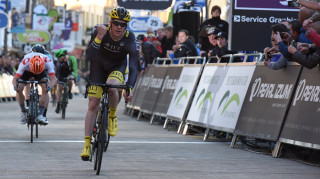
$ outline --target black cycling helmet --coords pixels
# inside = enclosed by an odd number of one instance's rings
[[[115,8],[111,11],[110,15],[111,19],[117,19],[122,20],[128,22],[131,20],[131,16],[128,10],[122,7],[117,7],[119,8]]]
[[[140,34],[137,36],[137,40],[141,40],[144,41],[145,37],[145,35],[144,34]]]
[[[55,52],[55,57],[59,59],[61,56],[66,56],[67,52],[67,50],[65,49],[60,49]]]
[[[45,50],[44,46],[43,46],[39,44],[35,45],[32,47],[32,52],[36,52],[44,54]]]

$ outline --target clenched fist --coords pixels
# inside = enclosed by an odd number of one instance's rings
[[[107,27],[101,24],[100,23],[97,27],[98,35],[97,33],[97,38],[100,40],[102,40],[105,35],[107,32]]]

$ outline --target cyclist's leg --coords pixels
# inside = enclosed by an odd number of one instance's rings
[[[49,101],[49,97],[47,91],[47,87],[45,83],[41,83],[40,86],[42,91],[41,96],[39,102],[39,115],[38,115],[36,120],[41,123],[46,125],[47,124],[48,124],[47,118],[43,116],[45,109]],[[48,79],[47,74],[44,72],[43,72],[38,75],[35,75],[35,79],[38,81],[47,81]]]
[[[30,88],[30,84],[26,84],[28,85],[25,85],[24,90],[25,99],[27,107],[29,107],[29,96]]]
[[[57,84],[57,90],[56,95],[57,105],[55,111],[57,113],[59,113],[61,106],[61,101],[63,86],[62,84]],[[64,80],[64,76],[58,76],[58,81],[62,81]]]
[[[109,107],[110,111],[109,114],[109,133],[111,136],[115,136],[117,134],[118,130],[117,120],[116,113],[117,107],[119,103],[119,98],[120,100],[118,89],[112,88],[110,89],[109,90]],[[112,71],[109,76],[107,80],[107,83],[118,85],[122,84],[124,80],[123,75],[124,77],[125,65],[123,65],[116,68],[115,67],[116,71]]]
[[[20,117],[20,122],[21,124],[25,124],[26,122],[27,114],[27,110],[24,102],[25,100],[25,96],[23,92],[25,87],[25,85],[21,83],[19,83],[19,87],[16,92],[16,99],[19,105],[21,110]],[[30,73],[31,72],[25,71],[21,77],[21,79],[25,81],[29,80],[29,78],[33,75]],[[29,92],[28,90],[28,93],[26,93],[27,96]]]
[[[80,156],[84,158],[82,159],[88,160],[86,159],[90,158],[91,152],[91,145],[90,147],[91,142],[92,130],[95,123],[96,115],[98,111],[99,107],[100,100],[102,92],[102,87],[90,86],[88,90],[89,101],[88,106],[88,110],[86,115],[85,124],[85,143],[84,147]]]
[[[72,93],[71,93],[73,82],[70,80],[68,80],[68,93],[69,99],[72,99]],[[73,77],[71,74],[67,77],[72,78],[73,78]]]
[[[90,146],[93,127],[95,123],[96,116],[99,108],[100,101],[103,91],[102,87],[94,86],[93,85],[88,87],[88,95],[89,99],[88,106],[88,110],[86,114],[85,125],[85,143],[84,147],[80,156],[81,156],[83,160],[90,158],[91,152],[91,146]],[[105,83],[107,76],[105,70],[103,70],[100,61],[95,60],[91,60],[91,68],[90,70],[96,72],[90,74],[90,80],[91,82],[100,83]]]

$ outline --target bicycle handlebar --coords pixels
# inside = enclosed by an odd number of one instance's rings
[[[72,81],[70,80],[77,81],[75,80],[77,79],[73,78],[64,77],[64,79],[63,77],[64,81],[58,81],[58,84],[64,84],[65,82],[66,81],[70,81],[68,80]]]
[[[20,79],[17,81],[17,85],[18,83],[31,84],[33,83],[38,84],[47,83],[47,81],[25,81]]]
[[[88,87],[92,85],[97,86],[99,86],[105,88],[116,88],[125,89],[126,91],[127,96],[131,95],[130,94],[130,90],[129,86],[125,85],[115,85],[107,83],[102,83],[88,82],[86,86],[86,90],[87,89],[85,94],[85,98],[87,98],[88,94]],[[127,101],[126,102],[127,104]]]

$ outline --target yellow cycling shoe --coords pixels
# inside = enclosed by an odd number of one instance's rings
[[[84,147],[80,156],[81,156],[82,160],[87,161],[88,161],[91,155],[91,146],[84,146]]]
[[[118,131],[117,118],[118,117],[109,117],[108,120],[109,120],[109,124],[108,128],[110,136],[114,136],[116,135]]]

